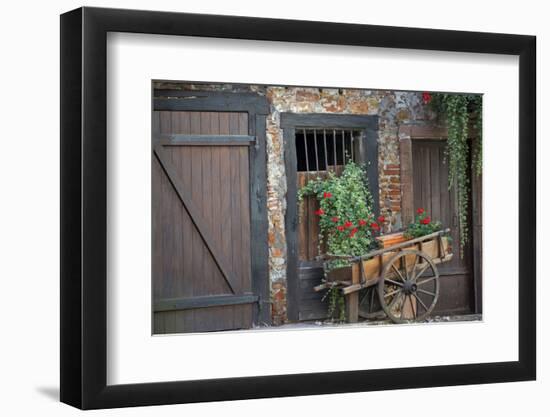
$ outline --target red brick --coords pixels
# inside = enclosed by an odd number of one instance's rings
[[[398,169],[384,169],[383,173],[386,175],[400,175],[400,170]]]
[[[269,231],[268,234],[268,243],[270,246],[274,244],[275,242],[275,235],[273,231]]]

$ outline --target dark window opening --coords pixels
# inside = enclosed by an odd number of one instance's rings
[[[359,141],[361,138],[361,131],[357,130],[327,129],[309,129],[296,128],[295,138],[297,162],[297,171],[302,172],[334,170],[338,167],[344,166],[351,161],[355,161]]]

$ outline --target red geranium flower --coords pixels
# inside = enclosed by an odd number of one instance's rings
[[[335,216],[331,218],[331,221],[335,223],[337,223],[339,220],[340,219],[336,216]]]
[[[359,226],[363,226],[367,224],[367,222],[365,220],[361,219],[360,219],[358,223],[359,223]]]
[[[325,214],[324,210],[321,208],[317,210],[316,209],[315,214],[320,215],[321,215]]]
[[[337,225],[337,229],[340,231],[343,231],[345,229],[344,226],[340,225],[338,227]]]
[[[353,228],[355,229],[352,229],[349,236],[352,237],[357,233],[358,229],[357,228]]]
[[[431,221],[430,217],[428,215],[427,217],[421,220],[421,223],[425,225],[429,224]]]
[[[422,208],[418,208],[417,210],[417,214],[422,214],[426,211]]]
[[[376,222],[372,222],[374,223],[371,223],[371,228],[374,230],[379,230],[380,228],[380,227]]]
[[[383,216],[379,216],[378,218],[378,222],[380,223],[384,223],[385,221],[385,217]]]
[[[354,225],[353,224],[352,222],[348,220],[348,221],[345,222],[344,225],[345,228],[348,228]]]
[[[331,198],[332,196],[333,195],[329,192],[324,192],[323,195],[324,198]]]
[[[432,99],[432,97],[430,93],[426,92],[425,91],[422,95],[422,99],[424,104],[429,104]]]

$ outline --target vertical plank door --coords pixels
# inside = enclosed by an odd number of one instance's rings
[[[153,123],[156,133],[153,138],[152,167],[152,261],[154,310],[153,330],[154,334],[210,331],[251,328],[253,321],[253,309],[257,300],[252,290],[251,276],[249,164],[249,147],[254,145],[253,138],[248,136],[248,113],[189,111],[155,111]]]
[[[433,314],[462,314],[474,312],[474,277],[472,271],[472,237],[463,250],[463,257],[460,256],[460,241],[458,219],[458,202],[455,188],[449,189],[449,174],[448,161],[445,154],[446,140],[413,140],[412,150],[413,162],[413,179],[414,209],[423,208],[428,212],[432,219],[441,221],[443,227],[451,229],[452,244],[455,255],[451,261],[437,266],[441,277],[441,285],[440,296]],[[469,216],[469,228],[471,237],[472,227],[471,216]]]

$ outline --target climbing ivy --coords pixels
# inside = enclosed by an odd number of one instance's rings
[[[468,218],[470,183],[469,169],[473,168],[474,175],[480,175],[482,168],[482,95],[465,94],[423,93],[424,104],[429,104],[434,111],[446,119],[448,130],[447,152],[446,152],[449,165],[449,190],[455,185],[458,198],[458,217],[460,233],[460,240],[461,256],[464,246],[468,240]],[[472,137],[471,156],[471,166],[470,163],[470,147],[467,139]]]

